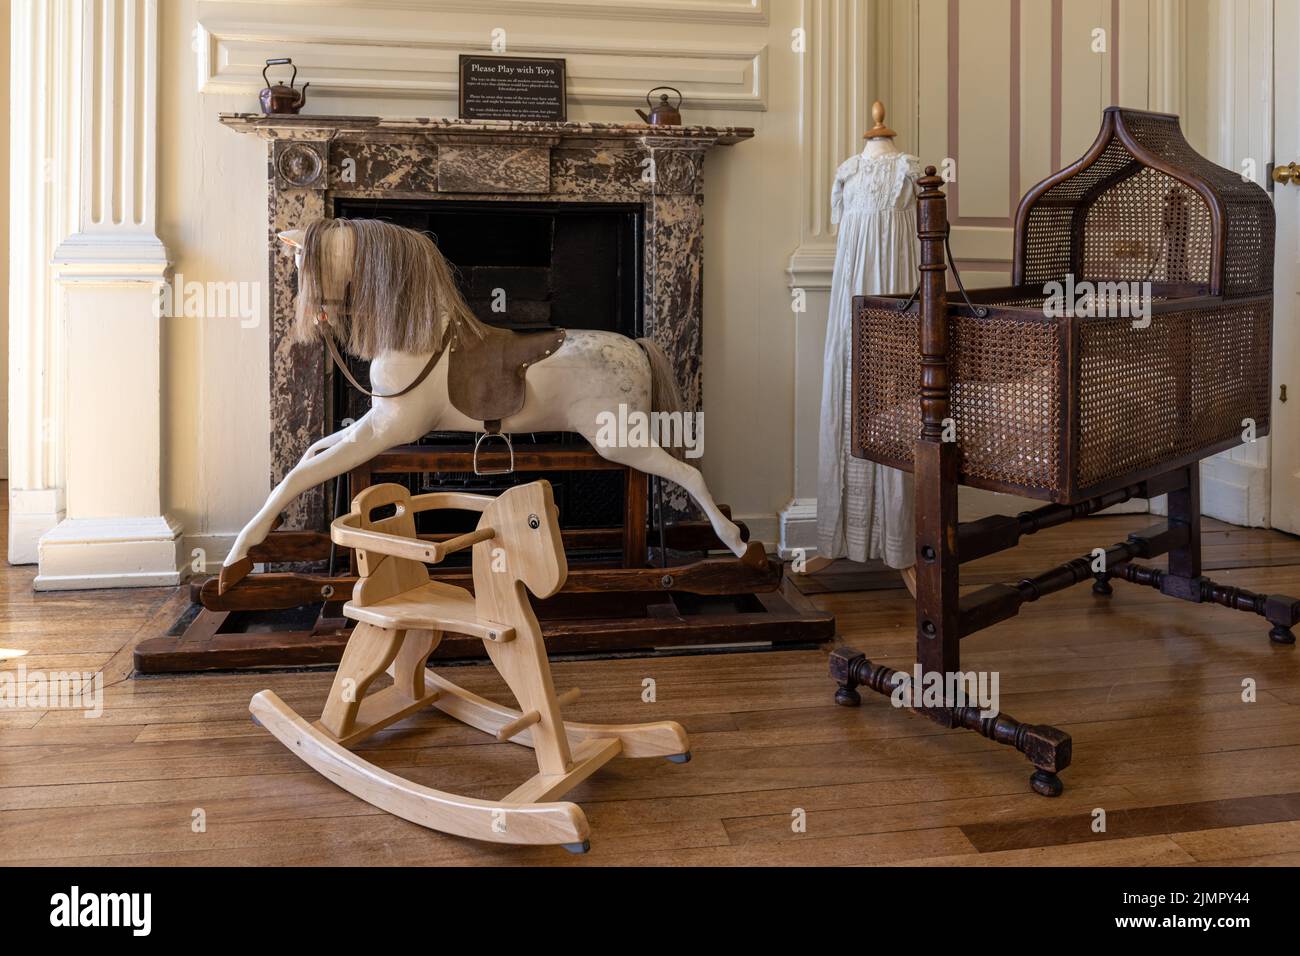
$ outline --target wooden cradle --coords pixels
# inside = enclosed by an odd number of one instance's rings
[[[1147,585],[1175,597],[1249,611],[1268,619],[1272,641],[1293,645],[1300,600],[1219,585],[1200,574],[1199,460],[1265,434],[1269,428],[1274,214],[1265,190],[1196,154],[1180,133],[1178,117],[1112,107],[1104,111],[1099,137],[1083,158],[1034,187],[1023,198],[1016,214],[1013,286],[976,292],[961,304],[948,304],[945,254],[949,227],[941,180],[927,167],[918,200],[921,284],[914,297],[859,297],[854,300],[852,447],[854,455],[915,473],[917,556],[917,659],[923,674],[960,672],[959,640],[1017,613],[1023,604],[1092,577],[1097,594],[1109,594],[1112,577]],[[1168,495],[1168,520],[1107,549],[1101,562],[1092,553],[1015,584],[997,584],[959,599],[959,564],[1012,547],[1024,536],[1129,500]],[[1058,773],[1070,763],[1071,738],[1053,726],[1024,724],[1007,715],[982,718],[977,707],[915,707],[945,726],[961,726],[1018,749],[1035,764],[1031,786],[1047,796],[1062,792]],[[900,675],[845,646],[831,655],[838,704],[857,705],[859,685],[890,695]],[[957,517],[958,484],[1053,501],[1030,512],[960,523]],[[1064,310],[1046,308],[1051,284],[1103,293]],[[1168,553],[1168,571],[1134,563]]]

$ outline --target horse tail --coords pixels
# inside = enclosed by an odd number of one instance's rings
[[[682,413],[686,411],[685,403],[671,363],[662,347],[650,338],[639,338],[635,340],[645,353],[649,363],[651,382],[651,412]],[[684,459],[684,448],[677,446],[664,448],[678,460]]]

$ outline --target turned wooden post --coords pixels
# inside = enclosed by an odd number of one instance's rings
[[[945,241],[948,227],[943,182],[931,165],[919,181],[918,214],[921,284],[919,334],[921,431],[916,444],[914,460],[916,520],[917,620],[917,659],[923,671],[953,672],[959,669],[958,573],[957,538],[957,480],[958,448],[955,441],[944,441],[945,421],[950,418],[949,325],[947,311]]]

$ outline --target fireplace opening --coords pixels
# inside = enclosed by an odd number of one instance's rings
[[[458,286],[477,318],[491,325],[520,330],[539,330],[556,327],[613,331],[635,338],[643,334],[643,279],[644,208],[642,204],[479,200],[381,200],[338,197],[334,203],[335,218],[376,218],[429,233],[455,270]],[[376,475],[374,480],[400,482],[417,494],[437,490],[457,490],[495,495],[516,484],[544,478],[552,483],[563,529],[611,529],[623,526],[624,480],[620,471],[522,472],[482,477],[469,473],[409,473]],[[333,375],[332,418],[336,429],[367,412],[370,400],[349,387],[341,375]],[[471,516],[431,512],[419,516],[418,529],[421,533],[458,532],[472,527]],[[538,445],[584,447],[584,439],[571,433],[513,435],[515,447]],[[418,444],[462,445],[467,437],[464,433],[436,432],[425,436]],[[368,381],[368,363],[349,357],[349,364],[360,381]],[[571,557],[597,560],[615,556],[617,549],[599,549]]]
[[[458,286],[478,318],[488,324],[525,330],[559,327],[615,331],[635,338],[642,332],[642,283],[643,205],[459,200],[392,201],[338,198],[335,203],[336,218],[376,218],[429,233],[457,273]]]

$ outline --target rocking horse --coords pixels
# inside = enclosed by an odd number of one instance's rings
[[[335,543],[356,549],[361,576],[343,613],[357,621],[319,721],[308,723],[270,690],[260,691],[249,703],[254,719],[320,774],[372,805],[416,824],[463,837],[506,844],[562,845],[574,853],[589,849],[587,819],[578,805],[556,800],[615,757],[663,757],[680,764],[690,759],[686,734],[676,722],[604,725],[563,721],[560,708],[578,697],[577,688],[556,694],[540,629],[524,588],[540,599],[554,594],[565,582],[567,566],[550,483],[538,481],[510,488],[498,497],[442,492],[412,496],[402,485],[382,484],[365,489],[330,529]],[[499,801],[468,798],[414,783],[361,759],[348,748],[429,705],[497,738],[533,748],[539,772]],[[446,630],[481,637],[492,661],[518,701],[518,710],[494,703],[426,670],[426,662]],[[437,508],[482,512],[476,530],[442,542],[423,541],[415,536],[415,514]],[[425,566],[464,548],[472,548],[474,592],[431,580]],[[367,695],[372,683],[386,671],[393,684]]]
[[[700,472],[657,444],[621,444],[598,440],[601,416],[624,407],[631,413],[680,413],[684,407],[665,353],[655,342],[603,331],[579,330],[520,333],[494,329],[475,318],[457,289],[448,264],[428,235],[377,220],[321,219],[304,229],[281,232],[279,238],[294,249],[300,280],[295,329],[299,341],[325,340],[342,367],[334,340],[344,342],[347,352],[370,361],[373,407],[352,424],[314,443],[274,490],[252,520],[241,530],[220,571],[219,588],[222,593],[249,574],[254,565],[249,550],[266,539],[286,505],[306,490],[360,466],[386,450],[439,430],[483,433],[480,438],[530,432],[575,432],[586,438],[601,457],[681,486],[703,511],[721,543],[751,568],[766,568],[766,553],[760,542],[744,542],[740,528],[717,507]]]

